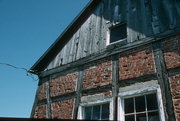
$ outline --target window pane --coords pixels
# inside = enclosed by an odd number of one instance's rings
[[[135,121],[135,116],[133,115],[129,115],[125,116],[125,121]]]
[[[133,113],[134,111],[134,103],[133,98],[128,98],[130,99],[126,99],[124,100],[125,106],[125,114],[129,113]]]
[[[156,94],[151,94],[146,96],[147,100],[147,110],[154,110],[158,109],[157,102]]]
[[[84,112],[85,110],[84,115],[84,119],[91,120],[91,111],[92,107],[85,107]]]
[[[109,103],[105,104],[103,104],[102,107],[102,115],[101,119],[104,120],[108,120],[109,118]]]
[[[160,121],[159,118],[158,112],[150,112],[152,113],[148,113],[148,121]]]
[[[136,112],[140,112],[145,111],[145,97],[143,96],[139,96],[141,97],[135,97],[136,111]]]
[[[147,121],[146,114],[144,113],[142,114],[137,114],[136,117],[136,121]]]
[[[119,40],[123,39],[127,37],[127,31],[126,27],[127,29],[126,24],[121,24],[123,25],[119,25],[111,29],[110,38],[110,43],[115,42]]]
[[[95,120],[101,119],[100,118],[100,105],[96,105],[98,106],[93,106],[93,115],[92,119]]]

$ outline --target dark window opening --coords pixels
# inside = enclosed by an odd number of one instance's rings
[[[109,107],[109,103],[105,103],[107,104],[102,104],[93,106],[89,106],[84,108],[84,119],[87,120],[109,120],[109,112],[110,114]]]
[[[127,38],[127,24],[125,23],[121,24],[115,26],[111,28],[110,29],[110,43],[113,43],[118,41],[123,40],[126,38]]]

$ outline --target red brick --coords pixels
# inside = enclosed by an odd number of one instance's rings
[[[67,74],[59,77],[52,80],[50,80],[50,96],[56,96],[68,93],[74,92],[75,90],[78,77],[78,73],[69,73],[71,74]]]
[[[74,99],[69,99],[71,100],[66,100],[52,103],[51,106],[52,118],[55,119],[72,119],[73,107],[74,103]]]
[[[120,53],[119,64],[119,71],[120,75],[119,79],[122,80],[137,77],[142,76],[146,74],[156,73],[154,59],[152,52],[153,52],[151,47],[149,46],[145,47],[144,45],[143,47],[135,48],[137,49],[130,50],[121,54]]]
[[[83,80],[83,89],[87,89],[94,88],[101,86],[110,84],[112,81],[112,62],[109,60],[100,60],[102,61],[95,62],[91,64],[87,65],[84,71]]]
[[[173,68],[180,66],[180,37],[178,36],[173,36],[175,37],[171,37],[169,38],[164,40],[163,44],[164,48],[164,54],[166,65],[168,69]]]
[[[40,106],[36,106],[35,111],[34,118],[42,119],[47,118],[46,115],[46,106],[44,105]]]
[[[39,100],[47,99],[46,98],[46,83],[42,83],[39,88],[38,99]]]
[[[179,121],[180,117],[180,75],[178,75],[170,77],[170,82],[171,92],[173,100],[174,109],[175,115],[177,120]]]

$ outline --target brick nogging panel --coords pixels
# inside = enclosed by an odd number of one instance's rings
[[[95,62],[92,64],[87,65],[84,71],[83,80],[83,89],[87,89],[94,88],[112,83],[112,61],[108,60],[100,60],[102,61]]]
[[[168,69],[173,68],[180,66],[180,34],[179,36],[171,37],[167,39],[166,38],[164,42],[163,40],[164,53],[165,61],[166,61],[166,65]]]
[[[148,46],[144,46],[133,49],[128,51],[121,54],[120,53],[119,64],[119,80],[121,80],[133,78],[141,76],[148,74],[154,73],[156,72],[154,59],[152,47],[150,45]]]
[[[73,92],[75,91],[78,78],[78,73],[76,72],[74,73],[72,73],[64,75],[54,79],[50,80],[50,95],[51,97],[60,95]]]
[[[170,81],[171,93],[172,95],[174,108],[175,116],[177,120],[178,121],[180,121],[180,75],[178,75],[170,77]]]
[[[32,118],[37,118],[42,119],[47,118],[46,115],[46,105],[42,105],[40,106],[36,106],[35,111],[34,117]]]
[[[46,99],[46,83],[42,83],[39,87],[38,100],[41,100]]]
[[[73,110],[74,100],[75,99],[69,99],[71,100],[66,100],[52,103],[51,106],[51,110],[53,120],[54,119],[72,119]]]

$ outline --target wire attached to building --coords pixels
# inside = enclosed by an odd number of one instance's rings
[[[0,62],[0,65],[3,65],[11,67],[15,69],[24,70],[25,71],[27,76],[29,77],[34,81],[38,81],[38,79],[35,79],[35,78],[32,73],[29,72],[28,69],[20,67],[15,66],[7,63],[4,63]]]

